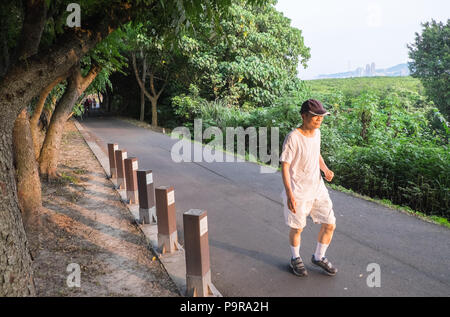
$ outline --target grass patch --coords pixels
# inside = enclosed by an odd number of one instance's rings
[[[346,78],[322,79],[305,81],[310,88],[316,93],[330,93],[337,89],[340,90],[346,94],[354,97],[358,96],[362,91],[370,89],[382,93],[389,89],[396,88],[404,89],[420,93],[424,93],[424,88],[419,80],[410,76],[404,77],[392,77],[379,76],[375,77],[364,77]]]
[[[63,183],[68,184],[66,183],[78,184],[79,182],[78,178],[75,177],[64,172],[62,172],[60,177],[60,181]]]
[[[73,141],[79,138],[79,134],[78,131],[69,131],[65,133],[62,139],[62,144],[65,145],[69,144]]]
[[[386,207],[400,211],[417,217],[428,222],[444,226],[445,227],[450,228],[450,222],[445,218],[437,216],[429,216],[421,212],[414,210],[407,206],[402,206],[394,204],[390,200],[386,199],[381,199],[373,198],[363,195],[357,193],[350,189],[345,188],[340,185],[331,184],[327,184],[331,189],[350,194],[353,196],[369,201],[377,203]]]
[[[84,169],[76,169],[72,172],[75,174],[79,175],[83,175],[87,173],[88,171]]]
[[[171,135],[170,134],[172,130],[168,128],[162,127],[163,126],[154,127],[150,124],[144,121],[144,122],[134,119],[126,117],[118,116],[117,115],[116,119],[122,120],[131,124],[135,125],[135,126],[151,130],[155,132],[157,132],[167,134]]]

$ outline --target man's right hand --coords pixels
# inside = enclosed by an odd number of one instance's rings
[[[296,213],[296,201],[294,196],[292,195],[288,195],[287,197],[287,201],[289,210],[293,213]]]

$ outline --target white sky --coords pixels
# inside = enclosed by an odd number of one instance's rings
[[[374,62],[377,69],[389,67],[408,62],[408,51],[406,44],[414,42],[416,32],[421,32],[422,28],[420,23],[434,19],[445,23],[450,17],[450,0],[300,0],[278,0],[276,8],[291,20],[291,26],[301,29],[306,45],[311,48],[311,56],[306,70],[299,66],[299,78],[304,79],[311,79],[320,74],[327,74],[350,71]]]

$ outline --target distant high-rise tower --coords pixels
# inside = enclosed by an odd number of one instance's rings
[[[370,69],[371,71],[370,66],[369,64],[366,64],[365,72],[364,75],[366,76],[370,76]]]
[[[375,64],[376,63],[372,62],[370,68],[370,72],[371,74],[369,75],[374,76],[376,75],[376,71]]]
[[[356,71],[357,73],[357,77],[359,77],[363,76],[363,68],[362,67],[358,67]]]

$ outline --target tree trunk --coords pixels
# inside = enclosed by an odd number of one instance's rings
[[[104,95],[104,102],[105,106],[104,110],[108,113],[112,112],[111,111],[111,99],[110,92],[107,85],[106,86],[106,87]]]
[[[67,76],[60,76],[49,85],[42,90],[39,96],[39,99],[30,121],[31,133],[33,143],[35,159],[39,159],[40,150],[41,150],[39,138],[39,129],[38,125],[39,119],[41,115],[48,95],[56,85],[60,83]]]
[[[145,109],[145,95],[143,90],[141,88],[140,99],[141,104],[140,107],[140,121],[142,122],[144,121]]]
[[[113,110],[111,109],[112,95],[112,91],[108,84],[105,85],[105,90],[103,94],[104,102],[104,110],[108,113],[109,113]]]
[[[53,179],[57,177],[56,173],[58,160],[59,149],[65,124],[70,114],[75,103],[84,91],[96,77],[100,71],[100,67],[94,65],[86,76],[87,77],[82,77],[79,66],[76,66],[68,79],[68,85],[63,95],[56,106],[52,116],[46,136],[44,141],[39,159],[39,170],[42,176],[48,179]]]
[[[141,102],[140,117],[140,121],[142,122],[144,121],[145,109],[145,96],[144,89],[141,88]],[[145,87],[146,77],[147,68],[146,61],[146,57],[141,51],[142,56],[143,54],[143,65],[142,70],[143,68],[142,79],[143,87]]]
[[[83,56],[101,40],[121,24],[130,20],[136,15],[137,7],[114,2],[106,8],[105,13],[100,20],[97,16],[89,20],[85,19],[83,24],[88,29],[75,28],[66,30],[48,50],[39,53],[28,58],[26,63],[20,62],[13,63],[8,69],[6,74],[0,81],[0,296],[18,296],[35,295],[30,254],[20,212],[16,190],[13,161],[12,139],[13,125],[18,115],[42,89],[49,85],[55,78],[64,74]]]
[[[152,109],[152,126],[157,127],[157,102],[159,95],[160,94],[156,94],[154,83],[154,75],[151,71],[150,73],[150,89],[152,93],[152,97],[154,98],[150,98]]]
[[[153,98],[151,99],[152,113],[152,121],[151,125],[155,127],[157,127],[158,123],[157,118],[157,98]]]
[[[25,214],[24,220],[27,225],[34,220],[34,211],[27,210],[35,203],[39,204],[34,195],[36,188],[25,179],[26,175],[32,176],[34,163],[27,167],[22,165],[27,154],[21,151],[32,151],[32,147],[29,123],[26,111],[22,112],[18,119],[18,115],[29,102],[33,96],[30,95],[26,103],[22,98],[26,99],[26,89],[30,90],[31,83],[24,78],[18,78],[17,68],[13,67],[12,71],[7,72],[0,85],[0,205],[0,296],[35,296],[35,290],[32,271],[32,261],[28,246],[28,242],[19,208],[19,198]],[[13,61],[19,58],[26,58],[36,53],[45,22],[46,8],[44,0],[27,0],[26,5],[26,11],[21,34]],[[22,140],[14,139],[18,142],[24,142],[15,148],[18,160],[19,194],[18,198],[14,172],[13,157],[13,128],[17,120],[15,136]],[[34,200],[28,205],[26,189],[29,185]],[[19,132],[22,128],[27,133],[23,135]],[[34,159],[33,153],[27,155]],[[26,84],[20,88],[20,82]],[[23,70],[29,65],[22,65]],[[14,98],[15,92],[19,97]]]
[[[75,76],[71,76],[68,80],[68,85],[63,95],[57,104],[51,118],[47,132],[44,140],[39,158],[39,169],[41,176],[49,178],[55,178],[57,177],[56,173],[59,147],[65,123],[67,118],[70,113],[72,108],[78,97],[76,93],[76,87],[77,85]]]
[[[4,21],[0,21],[0,78],[2,77],[6,74],[10,61],[8,43],[7,34],[8,36],[8,31],[6,27],[6,23]]]
[[[101,98],[101,94],[100,91],[97,91],[97,95],[99,104],[99,110],[103,108],[103,102]]]
[[[29,121],[26,109],[24,109],[15,121],[13,133],[13,147],[16,170],[17,186],[17,191],[19,206],[22,212],[22,218],[26,233],[30,246],[30,251],[35,258],[39,249],[40,214],[42,205],[41,192],[41,185],[36,161],[34,155]]]
[[[25,16],[22,28],[21,35],[18,42],[18,45],[14,59],[23,60],[37,53],[39,45],[46,21],[47,5],[45,4],[46,0],[26,0],[25,12]]]
[[[48,122],[50,122],[58,100],[56,96],[52,96],[51,105],[51,107],[49,108],[44,108],[44,110],[43,111],[46,117]]]
[[[1,135],[0,140],[0,297],[7,296],[35,296],[35,291],[32,273],[32,263],[30,254],[28,250],[28,243],[21,217],[16,192],[16,186],[13,163],[12,134],[12,126],[16,118],[10,116],[6,122],[1,122],[0,127],[0,131]]]

